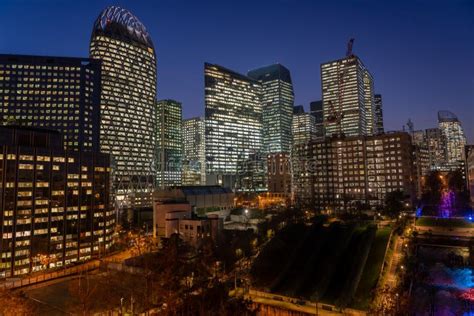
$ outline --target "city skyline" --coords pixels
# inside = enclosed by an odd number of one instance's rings
[[[0,15],[5,26],[11,24],[18,11],[38,13],[29,15],[27,21],[19,25],[14,33],[3,33],[0,48],[1,53],[60,56],[87,57],[91,25],[99,12],[108,5],[116,4],[127,8],[143,21],[155,43],[158,59],[158,99],[175,98],[183,102],[183,118],[204,115],[204,86],[202,68],[204,62],[217,63],[241,73],[277,62],[286,65],[292,74],[295,92],[295,104],[303,104],[309,111],[309,102],[321,98],[319,67],[321,63],[343,57],[348,38],[355,37],[354,53],[363,59],[375,79],[375,92],[384,95],[384,111],[386,130],[400,130],[410,117],[418,129],[436,127],[436,111],[447,109],[455,113],[463,124],[470,143],[474,138],[474,128],[467,125],[472,114],[472,77],[469,73],[474,44],[466,40],[472,32],[472,14],[474,6],[467,2],[421,2],[414,4],[402,3],[385,6],[371,1],[358,2],[350,0],[336,15],[335,5],[300,2],[280,1],[271,6],[266,1],[252,5],[246,1],[237,6],[209,1],[199,5],[184,2],[142,3],[138,4],[128,1],[108,1],[68,4],[58,1],[45,2],[29,1],[15,3],[7,1],[2,4]],[[245,21],[259,19],[252,34],[244,31],[250,26],[240,29],[237,24],[224,24],[226,13],[230,8]],[[271,33],[256,26],[272,22],[272,17],[283,18],[287,10],[289,14],[285,25],[277,25]],[[177,15],[187,22],[180,26],[169,22]],[[373,25],[368,25],[363,21],[367,14],[373,16]],[[288,39],[288,45],[276,46],[281,36]],[[354,16],[361,18],[361,22],[350,22]],[[63,14],[71,10],[75,12],[74,17]],[[400,19],[407,22],[397,24],[396,30],[391,30]],[[48,45],[38,45],[39,40],[48,41]],[[182,47],[192,47],[191,53],[184,51]],[[212,43],[217,37],[223,45]],[[44,19],[46,13],[56,19]],[[454,50],[458,58],[450,57]],[[325,34],[326,26],[333,27]],[[62,31],[69,26],[68,32]]]

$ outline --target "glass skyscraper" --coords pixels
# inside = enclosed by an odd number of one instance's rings
[[[205,120],[201,117],[192,118],[183,120],[182,127],[184,145],[183,166],[182,179],[183,185],[205,185],[206,181],[205,166],[206,162],[205,153]]]
[[[182,108],[181,103],[174,100],[161,100],[156,102],[156,120],[157,124],[156,131],[157,165],[157,186],[162,188],[172,186],[177,186],[181,185],[183,149],[182,118]]]
[[[345,58],[321,64],[321,77],[325,131],[326,135],[341,134],[349,136],[373,135],[374,123],[375,116],[373,90],[373,79],[362,62],[358,57],[352,55]]]
[[[99,149],[100,77],[100,61],[83,58],[32,56],[13,55],[0,55],[0,125],[16,125],[54,129],[61,132],[64,138],[64,145],[70,150],[90,151]]]
[[[288,69],[282,65],[278,64],[272,65],[256,69],[248,72],[248,76],[262,83],[263,91],[262,101],[263,107],[262,117],[263,127],[263,151],[266,153],[289,152],[291,147],[291,136],[292,116],[294,101],[294,95],[292,82],[290,73]]]
[[[206,63],[204,67],[205,77],[205,114],[206,124],[205,131],[206,137],[207,185],[216,184],[232,188],[235,187],[237,167],[238,162],[248,159],[250,154],[259,153],[262,149],[262,85],[258,81],[218,65]]]
[[[465,160],[465,153],[466,139],[461,123],[455,114],[451,112],[447,111],[438,111],[438,125],[440,130],[443,137],[446,161],[447,167],[455,168],[459,166],[461,161]]]
[[[119,7],[112,6],[105,9],[94,22],[90,45],[90,57],[102,60],[101,83],[102,87],[101,104],[101,127],[100,136],[101,150],[111,154],[114,162],[114,186],[118,201],[126,207],[132,206],[129,197],[138,194],[151,194],[154,182],[154,129],[156,116],[154,112],[156,93],[156,57],[152,40],[145,27],[132,13]]]

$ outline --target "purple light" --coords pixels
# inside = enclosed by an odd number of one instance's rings
[[[452,214],[454,209],[455,199],[455,195],[453,191],[445,191],[447,192],[443,192],[439,209],[439,216],[443,218],[447,218],[451,217]]]

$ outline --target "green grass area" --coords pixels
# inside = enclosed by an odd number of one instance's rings
[[[293,297],[298,297],[343,306],[348,306],[357,293],[367,306],[371,296],[371,289],[375,287],[384,258],[386,247],[391,228],[383,228],[378,231],[374,225],[365,225],[334,223],[328,226],[316,225],[299,227],[289,226],[286,231],[280,232],[263,250],[255,261],[252,270],[254,284],[271,292]]]
[[[445,227],[462,228],[474,228],[474,224],[467,220],[462,218],[448,218],[426,217],[421,217],[416,220],[416,225],[421,226]]]
[[[372,299],[374,290],[377,284],[384,258],[385,253],[391,230],[391,227],[385,227],[377,230],[376,235],[367,259],[362,276],[355,295],[352,306],[357,309],[367,310]]]

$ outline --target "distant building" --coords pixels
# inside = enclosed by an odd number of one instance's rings
[[[309,141],[317,139],[317,132],[316,128],[315,117],[309,113],[302,112],[304,113],[293,114],[293,118],[292,127],[293,145],[298,144],[305,143]]]
[[[426,138],[425,142],[428,149],[430,170],[437,170],[441,169],[441,166],[445,165],[446,161],[445,149],[444,145],[443,134],[439,128],[430,128],[425,130]]]
[[[372,135],[374,130],[375,110],[373,92],[373,79],[372,77],[362,62],[358,57],[351,55],[351,56],[341,59],[321,64],[321,76],[323,107],[326,136],[342,133],[347,136],[359,136]]]
[[[2,220],[0,275],[4,277],[13,277],[51,268],[63,267],[74,263],[91,259],[107,252],[112,244],[112,236],[114,232],[115,214],[111,206],[110,195],[110,156],[92,151],[84,152],[64,149],[63,137],[59,132],[33,128],[15,127],[0,127],[0,212]]]
[[[167,188],[163,190],[157,190],[154,194],[154,200],[165,199],[176,199],[183,200],[189,203],[191,207],[197,214],[204,215],[210,212],[220,212],[224,214],[232,209],[234,205],[234,193],[228,188],[217,186],[181,186],[177,187]]]
[[[182,127],[184,146],[183,160],[182,181],[183,185],[206,185],[206,176],[205,137],[205,123],[204,118],[197,117],[195,118],[183,120]]]
[[[293,115],[301,114],[305,113],[305,110],[303,105],[297,105],[293,107]]]
[[[250,154],[248,158],[244,160],[238,162],[237,175],[236,192],[252,192],[256,193],[268,190],[267,189],[266,170],[267,169],[265,156],[260,153],[255,154]]]
[[[32,56],[14,55],[0,55],[0,124],[5,125],[9,124],[52,129],[61,132],[64,138],[64,146],[71,150],[86,151],[99,151],[99,134],[101,79],[101,64],[99,60],[83,58]]]
[[[161,100],[156,102],[156,122],[157,122],[155,139],[156,139],[157,160],[156,185],[161,188],[180,185],[182,184],[182,170],[183,148],[182,119],[182,108],[181,103],[174,100]]]
[[[314,101],[310,103],[310,111],[311,115],[313,115],[315,119],[316,137],[320,139],[324,137],[324,120],[323,105],[322,101]]]
[[[375,133],[378,134],[383,134],[384,132],[383,108],[382,95],[380,94],[376,94],[374,95],[375,115]]]
[[[117,6],[110,6],[103,10],[97,18],[93,26],[90,43],[90,57],[101,61],[101,122],[100,139],[101,151],[111,154],[113,158],[114,176],[114,193],[121,208],[130,210],[136,207],[142,207],[151,206],[151,194],[154,188],[155,178],[154,160],[155,150],[154,128],[156,124],[155,105],[157,80],[156,67],[156,53],[150,36],[142,22],[130,12]],[[138,195],[150,197],[140,205],[132,204],[133,196]]]
[[[220,66],[206,63],[205,68],[205,93],[206,145],[207,177],[206,181],[208,185],[221,185],[231,188],[235,188],[238,161],[242,161],[248,158],[250,154],[261,152],[263,148],[262,135],[262,84],[258,81]]]
[[[192,210],[191,204],[181,195],[177,195],[173,196],[169,194],[170,192],[161,191],[154,194],[153,227],[154,236],[158,238],[169,238],[174,234],[178,234],[181,239],[193,246],[199,246],[201,241],[206,238],[209,238],[215,242],[217,242],[223,229],[223,219],[216,215],[202,216],[197,216]]]
[[[451,112],[447,111],[438,111],[438,121],[439,129],[443,137],[445,153],[445,158],[448,169],[455,169],[459,168],[462,164],[465,158],[465,154],[464,152],[466,144],[466,139],[461,123],[455,114]]]
[[[287,68],[279,64],[272,65],[249,71],[248,76],[262,83],[263,93],[262,98],[263,110],[262,114],[263,130],[263,153],[284,152],[289,152],[291,147],[291,141],[292,115],[294,100],[294,95],[292,82],[290,72]]]
[[[268,169],[267,173],[268,185],[268,191],[272,193],[283,193],[289,198],[291,194],[291,174],[290,155],[286,153],[275,153],[267,155],[267,163]]]
[[[360,209],[378,209],[383,206],[386,193],[398,190],[402,191],[412,199],[415,197],[413,153],[411,139],[408,133],[398,132],[374,136],[358,136],[338,138],[327,138],[322,141],[315,141],[305,144],[295,145],[292,155],[293,179],[293,187],[296,203],[321,210],[338,211],[352,211]]]

